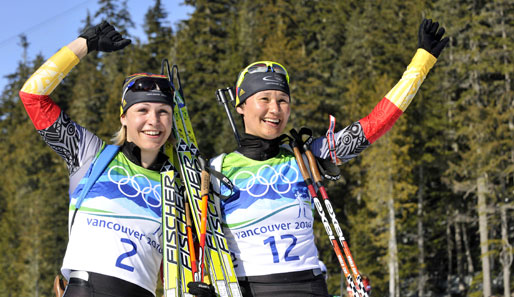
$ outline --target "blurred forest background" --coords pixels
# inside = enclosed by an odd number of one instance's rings
[[[446,28],[450,41],[410,106],[391,131],[353,160],[341,166],[343,178],[336,182],[326,182],[338,218],[360,271],[371,278],[374,296],[513,296],[514,186],[514,109],[513,93],[514,2],[510,0],[439,0],[435,1],[303,0],[183,0],[195,9],[193,14],[174,29],[163,21],[166,16],[160,0],[154,0],[152,8],[147,11],[144,26],[146,42],[132,36],[133,44],[120,52],[89,54],[53,92],[52,98],[76,121],[108,141],[119,126],[118,107],[124,76],[137,72],[160,72],[161,59],[165,58],[178,65],[189,110],[200,148],[207,157],[234,150],[236,145],[227,119],[215,96],[216,89],[232,86],[242,67],[256,60],[273,60],[285,65],[291,75],[292,111],[289,128],[307,126],[320,136],[326,134],[329,113],[337,118],[337,129],[341,129],[367,115],[399,79],[416,51],[419,25],[424,17],[438,21]],[[25,52],[31,42],[22,36],[19,65],[0,95],[0,246],[2,252],[0,267],[0,296],[53,296],[51,287],[62,261],[67,240],[68,177],[65,162],[40,140],[17,95],[24,82],[48,57],[39,56],[29,61]],[[123,32],[134,26],[125,0],[99,0],[100,9],[83,19],[83,28],[106,19]],[[340,267],[316,213],[315,233],[321,258],[328,268],[329,292],[338,295],[341,289]]]

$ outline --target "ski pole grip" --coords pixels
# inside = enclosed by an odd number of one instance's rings
[[[292,138],[290,142],[291,147],[293,148],[293,152],[297,161],[299,168],[303,178],[307,183],[309,179],[310,181],[310,176],[302,155],[300,150],[300,146],[301,140],[299,136],[297,131],[295,129],[291,129],[290,132],[292,136]]]
[[[223,91],[222,89],[218,89],[216,92],[216,96],[218,100],[219,103],[222,104],[226,104],[227,102],[225,95],[224,96]]]
[[[293,152],[297,161],[299,168],[303,178],[306,181],[311,178],[310,177],[308,171],[303,160],[303,158],[299,149],[296,144],[291,147],[293,148]]]
[[[235,107],[236,99],[234,93],[234,89],[231,87],[230,87],[226,88],[226,89],[230,97],[230,100],[233,107]]]
[[[186,222],[186,226],[188,227],[192,227],[191,214],[190,205],[186,198],[185,201],[185,208]]]
[[[219,103],[223,105],[224,108],[228,118],[236,140],[236,141],[239,147],[240,145],[240,136],[238,132],[233,118],[228,106],[228,102],[224,92],[227,91],[231,97],[232,105],[234,105],[234,101],[233,95],[231,92],[231,88],[226,88],[228,89],[219,89],[216,91],[216,95]]]
[[[313,154],[310,150],[306,150],[305,152],[310,165],[311,171],[313,175],[314,180],[316,183],[321,182],[321,175],[318,167],[317,162]]]
[[[210,179],[210,175],[207,169],[207,161],[203,158],[204,157],[198,156],[198,160],[201,170],[201,183],[200,187],[201,191],[201,196],[208,195],[209,193]]]
[[[210,176],[208,172],[204,170],[203,170],[201,174],[201,195],[202,197],[209,194],[209,190]]]

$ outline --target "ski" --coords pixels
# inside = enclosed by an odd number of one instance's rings
[[[177,297],[181,296],[179,283],[180,275],[177,222],[176,193],[175,178],[176,180],[176,171],[169,161],[163,170],[161,170],[161,190],[162,212],[163,261],[163,288],[165,297]]]
[[[174,64],[173,69],[177,69],[178,89],[175,93],[174,100],[175,100],[174,115],[174,130],[176,142],[176,150],[182,178],[185,188],[185,192],[190,205],[197,234],[201,234],[201,167],[199,161],[200,156],[198,147],[182,92],[178,75],[178,68]],[[215,287],[220,296],[242,296],[239,287],[227,243],[223,233],[220,217],[220,213],[216,207],[212,194],[208,194],[207,214],[207,229],[205,235],[205,254],[198,255],[201,257],[205,256],[205,262],[211,282]]]

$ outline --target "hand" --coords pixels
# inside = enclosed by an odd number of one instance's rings
[[[319,166],[318,167],[320,172],[326,180],[327,179],[333,181],[339,180],[341,176],[341,173],[340,168],[329,159],[324,159],[316,157]]]
[[[190,282],[186,285],[189,289],[189,293],[194,295],[198,297],[215,297],[217,296],[215,292],[215,290],[213,286],[205,283],[203,282]]]
[[[431,19],[423,19],[423,20],[419,28],[418,37],[418,48],[422,48],[426,50],[430,53],[437,59],[443,49],[447,44],[449,40],[448,36],[443,39],[441,39],[445,32],[445,30],[442,26],[438,31],[439,23],[437,22],[433,23]]]
[[[105,52],[109,52],[116,51],[122,49],[131,43],[131,39],[124,39],[119,32],[116,31],[114,27],[104,20],[101,24],[91,27],[87,28],[79,37],[85,38],[87,42],[88,53],[96,50]]]

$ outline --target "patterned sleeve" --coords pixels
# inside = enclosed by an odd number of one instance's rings
[[[68,167],[70,177],[77,176],[78,172],[85,173],[94,156],[101,147],[103,143],[98,137],[73,121],[62,111],[58,105],[53,102],[49,95],[69,72],[79,61],[78,57],[67,47],[64,47],[44,63],[27,81],[19,93],[21,99],[29,116],[38,132],[47,144],[64,159]],[[73,177],[70,186],[70,190],[75,184]],[[78,174],[81,178],[84,174]]]
[[[403,113],[411,102],[429,71],[436,62],[436,58],[424,49],[418,49],[415,55],[400,80],[374,108],[369,115],[343,129],[335,134],[335,151],[338,159],[345,162],[355,157],[389,130]],[[315,155],[324,158],[329,158],[329,148],[327,140],[324,136],[314,140],[311,145],[311,149]]]

